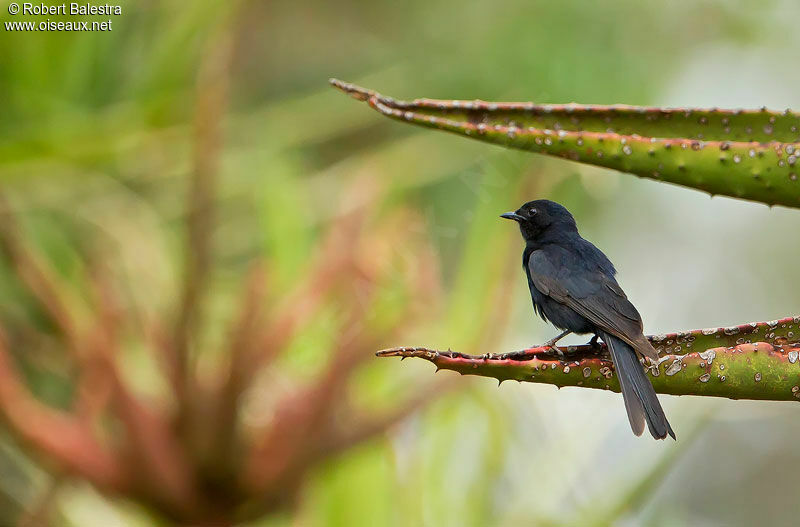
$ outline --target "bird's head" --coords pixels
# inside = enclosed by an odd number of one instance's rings
[[[521,232],[525,240],[535,240],[546,233],[556,229],[561,232],[577,232],[576,224],[572,215],[566,208],[559,204],[548,200],[535,200],[524,204],[514,212],[508,212],[501,215],[502,218],[513,220],[518,222]]]

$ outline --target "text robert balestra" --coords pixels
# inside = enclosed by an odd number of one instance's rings
[[[37,4],[26,2],[22,4],[22,14],[31,15],[75,15],[92,16],[115,15],[122,15],[122,6],[107,4],[96,5],[88,3],[64,3],[55,5]]]

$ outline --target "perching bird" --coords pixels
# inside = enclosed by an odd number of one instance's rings
[[[668,434],[675,438],[654,390],[644,371],[638,355],[657,361],[657,353],[644,335],[641,317],[614,278],[616,271],[609,259],[595,246],[580,236],[574,218],[564,206],[548,200],[537,200],[526,203],[516,211],[505,213],[501,217],[517,221],[526,244],[523,254],[523,265],[527,278],[535,312],[564,332],[544,345],[552,348],[558,340],[571,333],[595,335],[603,340],[609,349],[617,374],[631,428],[637,436],[642,434],[645,422],[654,438],[663,440]]]

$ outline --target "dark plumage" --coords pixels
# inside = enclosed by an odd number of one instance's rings
[[[566,208],[550,200],[537,200],[527,203],[514,212],[506,213],[501,217],[517,221],[526,244],[523,254],[523,265],[527,278],[535,312],[564,332],[546,344],[550,346],[569,333],[590,333],[600,337],[607,345],[614,363],[632,430],[638,436],[643,432],[645,421],[654,439],[664,439],[668,434],[675,438],[654,390],[644,371],[636,353],[657,361],[657,353],[644,335],[641,317],[614,278],[616,271],[609,259],[597,248],[579,235],[575,220]]]

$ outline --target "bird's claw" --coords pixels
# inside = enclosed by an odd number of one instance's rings
[[[559,357],[559,359],[563,361],[566,357],[562,350],[555,346],[551,344],[550,345],[546,344],[545,344],[544,348],[545,347],[549,349],[551,353]]]
[[[598,336],[595,335],[586,345],[588,346],[594,350],[598,350],[598,352],[603,347],[599,344],[598,340]]]

